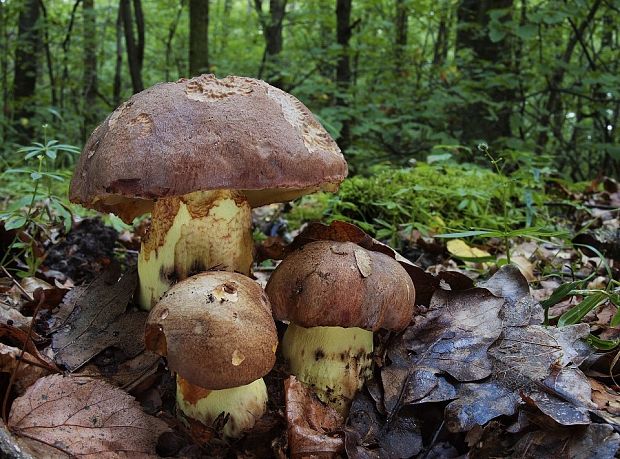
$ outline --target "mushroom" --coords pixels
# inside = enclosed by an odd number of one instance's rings
[[[71,181],[70,201],[105,212],[112,212],[128,223],[141,214],[151,212],[152,221],[149,233],[143,242],[138,261],[140,282],[139,302],[144,309],[150,309],[171,284],[194,273],[214,268],[248,274],[252,263],[251,207],[290,200],[318,190],[335,191],[347,173],[347,165],[337,145],[308,109],[294,97],[260,80],[234,76],[218,79],[211,75],[203,75],[192,79],[159,84],[137,94],[119,107],[94,131],[85,146]]]
[[[145,340],[148,349],[167,358],[169,369],[177,373],[177,407],[187,417],[210,427],[223,412],[228,418],[222,433],[228,437],[239,437],[244,430],[251,428],[266,409],[267,390],[262,377],[271,370],[275,362],[275,352],[278,344],[276,330],[268,298],[263,290],[256,282],[240,274],[221,271],[210,271],[193,276],[174,285],[150,312],[146,323]]]
[[[317,241],[305,245],[285,258],[273,273],[266,287],[275,319],[290,321],[281,344],[282,353],[291,371],[298,379],[314,388],[320,399],[345,414],[353,397],[371,374],[373,343],[373,332],[382,329],[401,331],[410,323],[414,312],[415,289],[411,278],[398,262],[386,254],[367,250],[351,242]]]

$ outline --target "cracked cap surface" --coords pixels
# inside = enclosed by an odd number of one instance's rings
[[[135,95],[120,106],[97,127],[85,145],[71,182],[70,201],[105,212],[113,212],[127,222],[151,209],[153,200],[162,197],[177,196],[200,190],[229,189],[243,191],[252,206],[290,200],[318,190],[335,191],[347,174],[346,162],[336,143],[303,104],[293,96],[262,81],[244,77],[229,76],[219,80],[212,75],[202,75],[189,80],[158,84]]]

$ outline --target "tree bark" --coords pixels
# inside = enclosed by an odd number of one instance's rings
[[[43,43],[45,52],[48,75],[50,83],[50,89],[51,101],[53,106],[58,106],[58,100],[56,84],[52,55],[50,47],[49,28],[49,22],[46,8],[43,0],[39,0],[39,5],[43,15],[44,25],[44,41]]]
[[[2,130],[2,135],[1,139],[6,142],[7,138],[7,126],[6,122],[10,116],[9,109],[9,84],[8,77],[9,59],[8,55],[9,43],[6,8],[5,3],[0,2],[0,40],[2,40],[2,46],[0,54],[1,64],[2,94],[2,113],[0,118],[5,122],[0,123],[0,127]]]
[[[258,79],[262,78],[266,70],[265,79],[274,86],[282,88],[283,86],[282,76],[279,71],[279,56],[283,47],[283,22],[285,14],[286,4],[286,0],[270,0],[269,5],[269,16],[263,13],[262,6],[262,0],[255,0],[254,3],[262,28],[265,41],[265,48],[258,74]]]
[[[136,43],[133,30],[133,18],[131,5],[129,0],[120,0],[120,12],[123,23],[127,56],[133,91],[134,94],[144,89],[141,72],[144,47],[144,24],[143,20],[140,0],[133,0],[139,36]],[[143,34],[140,36],[140,31]]]
[[[405,0],[396,0],[395,5],[395,16],[394,20],[395,30],[394,53],[395,64],[394,67],[396,76],[403,76],[403,73],[405,65],[405,52],[407,44],[408,34],[408,8]]]
[[[457,40],[457,52],[469,48],[473,53],[475,65],[480,69],[499,74],[511,71],[511,52],[510,41],[506,38],[494,43],[489,37],[489,31],[490,13],[495,9],[512,9],[513,0],[461,0],[457,12],[458,19]],[[502,137],[507,137],[511,135],[510,123],[511,103],[515,97],[513,90],[506,88],[486,88],[480,87],[499,108],[494,114],[486,103],[477,103],[469,104],[461,113],[461,138],[467,145],[473,141],[484,140],[491,144]],[[485,84],[475,71],[470,75],[473,81],[479,84]],[[508,14],[502,17],[502,21],[509,21],[512,15]]]
[[[350,58],[350,48],[349,44],[352,33],[351,18],[352,0],[337,0],[336,9],[337,33],[337,42],[340,47],[340,54],[337,62],[336,73],[336,80],[338,91],[336,98],[336,105],[344,109],[348,107],[348,99],[352,78]],[[350,117],[344,116],[342,122],[342,128],[340,133],[339,142],[340,147],[344,152],[351,146]]]
[[[442,2],[441,5],[440,20],[437,32],[437,38],[435,44],[433,56],[433,65],[438,66],[443,65],[446,60],[448,52],[448,44],[450,16],[450,6],[447,2]]]
[[[208,57],[209,43],[208,37],[209,15],[209,0],[189,0],[189,70],[190,76],[194,76],[209,72],[209,61]]]
[[[122,40],[123,32],[123,23],[122,19],[121,8],[119,7],[117,16],[115,33],[116,31],[116,55],[115,70],[113,84],[113,104],[116,106],[120,105],[121,101],[122,81],[122,72],[123,50]]]
[[[94,0],[83,0],[83,61],[84,66],[83,81],[84,112],[82,134],[83,141],[87,137],[97,121],[97,113],[96,106],[98,89],[97,72],[97,51],[96,18],[94,7]]]
[[[38,54],[40,46],[40,29],[37,24],[40,14],[39,0],[25,0],[19,13],[17,43],[15,54],[15,69],[13,87],[15,129],[18,133],[19,141],[28,142],[34,132],[31,119],[34,113],[30,99],[34,96],[36,87]]]
[[[180,0],[174,20],[171,22],[166,42],[165,65],[166,63],[165,72],[165,80],[170,82],[170,77],[171,57],[173,52],[172,43],[175,36],[176,32],[185,4],[185,0]]]

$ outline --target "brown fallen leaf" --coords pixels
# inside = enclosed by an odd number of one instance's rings
[[[335,457],[345,451],[343,438],[334,431],[341,431],[344,425],[344,420],[341,415],[332,408],[320,402],[310,390],[292,375],[284,381],[286,405],[286,416],[288,424],[288,440],[290,452],[290,457],[298,458],[315,456],[325,458]]]
[[[128,458],[155,457],[155,448],[159,435],[167,429],[166,424],[160,420],[144,413],[137,402],[125,392],[102,380],[80,377],[65,377],[58,375],[52,375],[39,380],[27,390],[25,395],[15,400],[8,421],[8,427],[15,434],[31,442],[42,443],[52,447],[73,457],[84,458],[104,457],[109,458]]]
[[[41,365],[31,354],[27,353],[21,355],[22,351],[20,349],[0,343],[0,373],[5,373],[10,374],[18,368],[16,376],[13,385],[17,395],[22,395],[28,387],[35,383],[39,379],[50,374],[50,370],[39,366]]]
[[[106,348],[114,346],[122,350],[127,358],[131,358],[139,354],[144,348],[143,328],[147,313],[143,311],[124,313],[133,294],[137,281],[137,270],[131,270],[119,278],[119,272],[113,269],[97,277],[88,287],[77,287],[72,290],[62,309],[65,315],[71,310],[62,326],[56,325],[56,330],[52,336],[52,348],[55,354],[55,360],[63,365],[70,371],[76,370]]]
[[[592,400],[597,405],[598,409],[606,411],[620,420],[620,394],[607,386],[592,378],[589,378],[589,382],[592,388]]]

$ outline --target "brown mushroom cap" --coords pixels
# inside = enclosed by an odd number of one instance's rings
[[[174,285],[151,311],[147,319],[145,335],[146,347],[150,350],[167,357],[169,368],[194,385],[213,390],[242,386],[260,378],[270,371],[275,362],[275,351],[277,347],[277,335],[268,299],[262,288],[248,277],[235,273],[212,271],[196,275]]]
[[[230,189],[244,191],[251,205],[258,206],[274,202],[288,201],[317,190],[335,191],[347,173],[347,166],[338,146],[306,107],[294,97],[260,80],[231,76],[219,80],[212,75],[204,75],[188,80],[158,84],[135,95],[115,110],[92,134],[83,150],[71,182],[70,201],[105,212],[114,212],[126,221],[151,210],[153,198],[183,195],[201,190]]]
[[[357,327],[374,331],[379,329],[402,330],[410,323],[414,311],[415,289],[411,278],[397,261],[385,254],[367,250],[351,242],[318,241],[305,245],[285,258],[273,273],[266,287],[275,318],[279,320],[287,320],[304,327],[326,326]]]

